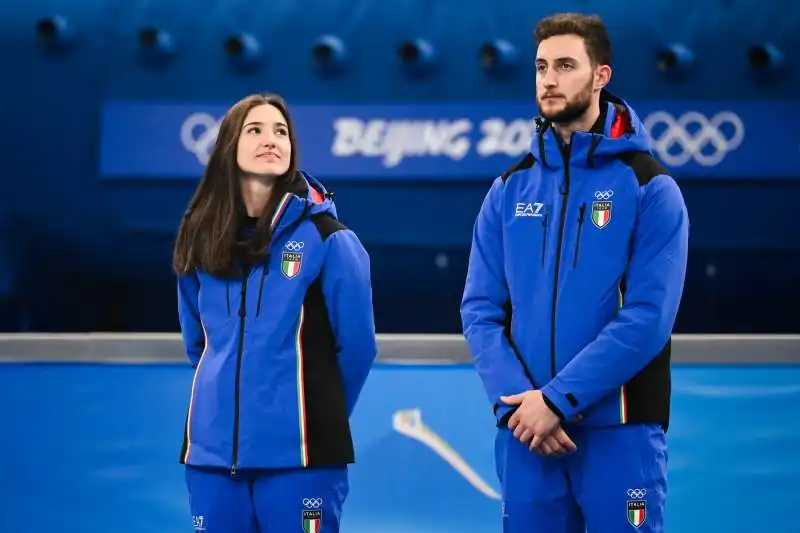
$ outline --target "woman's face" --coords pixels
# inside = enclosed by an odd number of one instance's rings
[[[290,167],[292,147],[287,122],[282,113],[275,106],[264,104],[255,107],[249,111],[245,118],[237,146],[237,162],[240,169],[244,172],[249,174],[275,177],[284,175]]]

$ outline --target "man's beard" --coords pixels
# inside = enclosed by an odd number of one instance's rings
[[[586,85],[572,100],[568,101],[563,109],[555,112],[549,113],[545,112],[539,104],[541,116],[552,123],[559,124],[566,124],[578,121],[588,110],[591,104],[592,88],[592,79]]]

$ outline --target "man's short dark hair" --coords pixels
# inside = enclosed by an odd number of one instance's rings
[[[537,45],[547,38],[563,35],[576,35],[581,37],[584,41],[588,56],[594,65],[610,65],[612,57],[611,45],[606,26],[598,15],[588,15],[577,13],[558,13],[543,19],[536,25],[535,34]]]

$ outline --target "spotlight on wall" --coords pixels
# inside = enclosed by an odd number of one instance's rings
[[[479,59],[481,66],[487,74],[508,74],[517,66],[518,56],[517,50],[509,41],[502,39],[485,42],[479,49]]]
[[[58,15],[40,18],[35,25],[35,33],[37,44],[46,49],[52,51],[60,51],[65,49],[74,41],[75,35],[74,29],[65,17]]]
[[[259,43],[252,35],[245,33],[229,35],[224,42],[224,50],[226,55],[235,66],[242,68],[251,68],[255,66],[261,55],[261,49]]]
[[[686,45],[679,43],[674,43],[665,46],[657,51],[656,58],[658,70],[665,74],[678,77],[687,75],[692,71],[695,61],[694,53]]]
[[[777,47],[770,43],[765,43],[752,46],[748,49],[748,60],[751,67],[756,73],[763,74],[767,74],[772,73],[780,69],[784,63],[784,59],[783,55]]]
[[[174,53],[174,41],[169,33],[151,26],[147,26],[140,29],[138,35],[138,42],[140,51],[143,58],[149,61],[156,61],[166,59]]]
[[[332,73],[340,71],[343,67],[347,56],[347,50],[345,45],[341,39],[332,35],[324,35],[315,41],[311,49],[311,56],[313,64],[320,72],[327,73]]]
[[[424,74],[431,71],[437,59],[435,47],[429,42],[423,39],[415,39],[403,42],[399,47],[397,51],[398,58],[404,68],[410,73],[418,75]]]

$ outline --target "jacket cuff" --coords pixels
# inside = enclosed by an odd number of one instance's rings
[[[494,409],[494,413],[497,420],[497,428],[508,428],[508,421],[519,406],[508,405],[502,404],[495,404]]]
[[[562,420],[565,418],[563,413],[559,407],[543,392],[543,399],[548,408]]]
[[[579,416],[579,408],[577,400],[570,394],[565,394],[557,389],[557,381],[553,380],[545,386],[542,390],[543,397],[546,404],[561,420],[566,420],[571,421]]]

